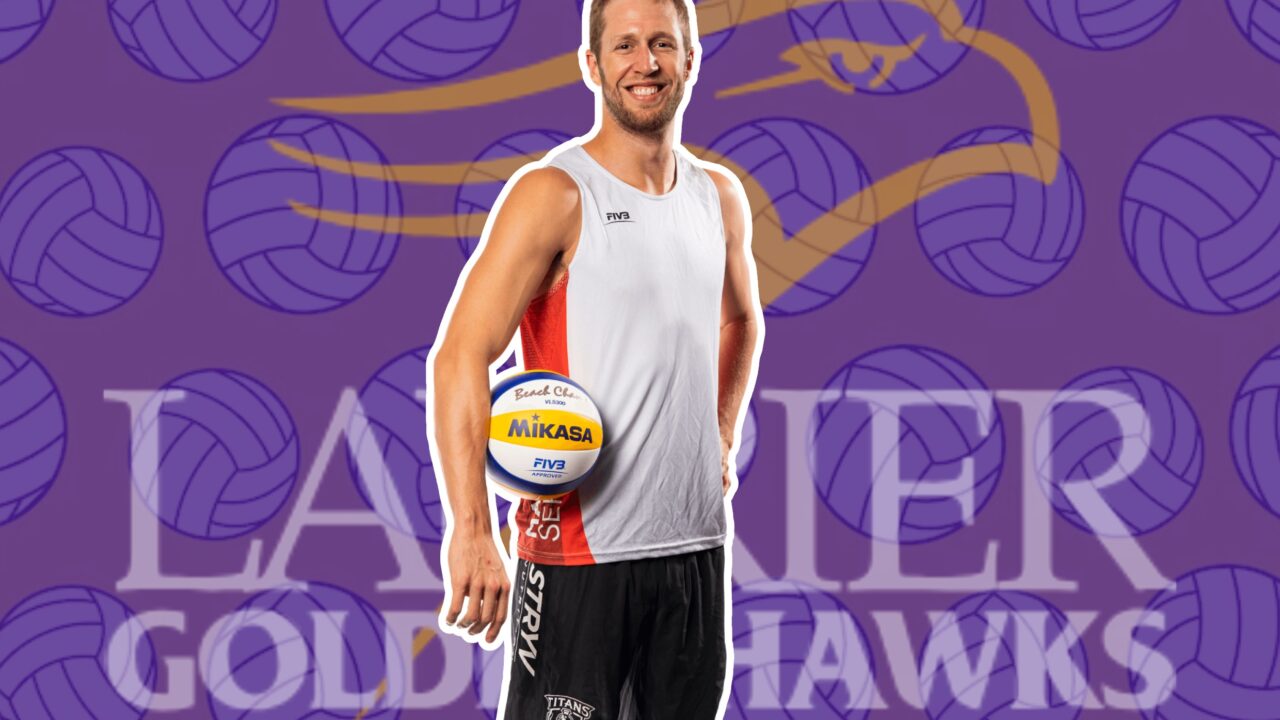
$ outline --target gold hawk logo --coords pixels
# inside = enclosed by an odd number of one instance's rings
[[[820,83],[842,95],[853,95],[861,84],[871,91],[880,87],[929,42],[956,43],[994,62],[1012,78],[1026,104],[1031,141],[968,146],[923,159],[873,183],[788,237],[772,200],[759,182],[730,159],[706,149],[688,146],[695,154],[726,167],[740,178],[754,215],[752,249],[757,266],[761,303],[772,303],[823,262],[878,224],[935,192],[979,175],[1018,173],[1048,185],[1059,173],[1060,124],[1051,88],[1033,59],[1018,46],[994,33],[967,25],[955,0],[865,0],[917,8],[936,22],[937,36],[918,35],[898,46],[833,38],[799,42],[779,54],[786,71],[717,92],[716,101],[801,83]],[[577,50],[517,69],[457,83],[385,93],[330,97],[275,99],[280,106],[334,114],[367,115],[400,115],[452,110],[510,102],[583,81]],[[332,172],[411,184],[452,186],[503,181],[545,152],[483,161],[425,165],[383,165],[322,156],[273,140],[274,150],[294,160]],[[393,217],[343,213],[293,202],[293,211],[315,220],[351,228],[396,231],[405,236],[445,238],[477,237],[488,214]],[[699,31],[704,36],[811,6],[830,5],[843,0],[724,0],[697,5]],[[563,696],[548,696],[548,720],[588,718],[595,708]],[[423,630],[414,641],[414,658],[434,638],[433,630]]]
[[[548,708],[545,720],[589,720],[596,708],[583,702],[570,697],[559,695],[545,695]]]

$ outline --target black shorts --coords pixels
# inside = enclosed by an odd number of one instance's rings
[[[682,555],[582,566],[553,566],[519,560],[513,592],[510,681],[504,720],[714,720],[718,708],[726,676],[724,548],[716,548]]]

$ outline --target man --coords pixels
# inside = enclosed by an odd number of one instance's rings
[[[448,594],[441,627],[492,645],[512,605],[511,658],[505,710],[507,720],[553,717],[699,720],[717,717],[726,673],[726,545],[732,533],[725,502],[733,484],[731,453],[746,393],[753,382],[762,331],[743,192],[731,173],[697,162],[679,144],[679,121],[696,63],[690,9],[685,0],[596,0],[590,7],[584,69],[600,99],[595,135],[566,146],[512,178],[473,264],[463,276],[431,359],[435,443],[450,522],[443,554]],[[595,468],[578,490],[557,500],[521,501],[514,516],[518,562],[514,597],[495,533],[484,471],[489,415],[489,370],[501,357],[519,326],[523,366],[568,374],[592,395],[604,420],[606,439]]]

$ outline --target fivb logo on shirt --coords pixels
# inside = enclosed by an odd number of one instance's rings
[[[567,696],[557,695],[546,695],[547,705],[547,711],[546,720],[589,720],[594,712],[595,708],[579,700]]]
[[[631,223],[635,222],[627,211],[621,211],[617,212],[606,212],[605,216],[607,225],[619,223]]]

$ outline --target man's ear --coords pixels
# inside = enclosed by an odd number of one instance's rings
[[[592,50],[586,48],[585,52],[586,66],[588,70],[589,80],[598,86],[604,86],[600,76],[599,67],[597,58]]]

